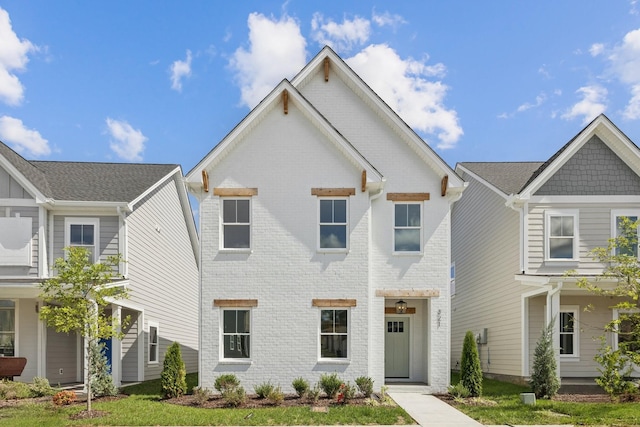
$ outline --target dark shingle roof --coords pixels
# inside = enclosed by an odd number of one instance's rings
[[[459,165],[479,176],[506,194],[516,194],[520,192],[530,180],[546,162],[461,162]]]
[[[134,200],[162,178],[180,166],[176,164],[105,163],[87,162],[28,161],[0,141],[0,155],[4,157],[38,189],[46,197],[61,201],[123,202],[128,203]]]

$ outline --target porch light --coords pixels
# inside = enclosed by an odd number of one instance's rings
[[[405,314],[407,310],[407,304],[405,301],[401,300],[400,300],[395,303],[395,310],[397,314]]]

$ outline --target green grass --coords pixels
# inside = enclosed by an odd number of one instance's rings
[[[497,406],[486,406],[466,404],[459,404],[455,407],[483,424],[509,425],[520,424],[556,424],[625,426],[640,425],[640,411],[637,403],[593,403],[563,402],[538,399],[535,406],[521,404],[519,393],[530,392],[530,388],[526,386],[520,386],[509,383],[484,378],[482,398],[496,402]],[[452,384],[459,382],[459,376],[455,372],[452,376]]]
[[[410,417],[401,407],[338,406],[329,408],[328,413],[312,412],[309,406],[253,409],[211,409],[174,405],[160,400],[160,380],[155,380],[128,387],[124,391],[130,397],[108,401],[98,401],[93,404],[93,409],[108,412],[108,416],[92,419],[70,420],[70,416],[85,409],[85,404],[68,407],[55,407],[51,403],[22,405],[18,407],[0,409],[0,426],[30,427],[36,425],[40,427],[67,425],[121,425],[135,426],[140,425],[294,425],[384,424],[382,425],[413,423]],[[187,382],[190,391],[196,383],[197,375],[188,375]]]

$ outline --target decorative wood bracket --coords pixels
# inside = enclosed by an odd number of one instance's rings
[[[329,58],[327,57],[325,57],[324,62],[324,76],[325,82],[328,82],[329,78]]]
[[[215,196],[228,197],[243,197],[258,196],[258,188],[223,188],[217,187],[213,189]]]
[[[446,175],[442,178],[441,185],[441,196],[443,197],[446,195],[448,183],[448,175]]]
[[[285,88],[282,93],[283,105],[284,110],[284,114],[287,115],[288,113],[288,92]]]
[[[213,304],[214,307],[258,307],[258,299],[214,299]]]
[[[341,197],[346,196],[355,196],[355,188],[311,188],[311,195],[323,197],[332,196],[337,196]]]
[[[367,177],[366,170],[364,170],[362,171],[361,184],[361,191],[364,192],[365,192],[366,188]]]
[[[430,200],[430,193],[387,193],[387,200],[392,201],[400,202],[407,201],[423,201]]]
[[[356,307],[356,299],[312,299],[312,306],[317,307]]]
[[[209,179],[208,174],[206,170],[202,170],[202,174],[203,188],[205,192],[209,192]]]

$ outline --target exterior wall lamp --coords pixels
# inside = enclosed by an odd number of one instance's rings
[[[407,311],[407,304],[405,301],[401,300],[400,300],[395,303],[395,308],[396,314],[405,314]]]

